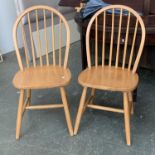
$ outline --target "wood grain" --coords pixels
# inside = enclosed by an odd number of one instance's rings
[[[118,68],[106,66],[105,67],[99,66],[97,68],[95,67],[91,67],[91,69],[87,69],[80,73],[79,78],[78,76],[78,81],[82,86],[86,86],[92,88],[100,89],[103,90],[120,91],[128,91],[133,90],[137,87],[139,79],[137,74],[132,73],[132,71],[128,71],[128,69],[126,69],[122,70],[122,68]]]

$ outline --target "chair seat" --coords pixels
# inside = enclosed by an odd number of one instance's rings
[[[71,78],[71,74],[69,69],[64,69],[63,67],[55,66],[44,66],[42,67],[38,66],[36,67],[26,68],[22,71],[18,71],[14,77],[13,82],[14,86],[19,89],[38,89],[50,88],[64,86],[68,84],[69,83]]]
[[[85,87],[89,87],[99,89],[115,91],[130,91],[134,90],[137,86],[139,81],[138,74],[134,73],[131,73],[133,72],[126,69],[111,67],[106,66],[104,67],[100,66],[98,67],[93,67],[90,69],[88,68],[80,73],[78,80],[81,85]]]

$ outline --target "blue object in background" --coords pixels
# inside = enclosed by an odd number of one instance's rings
[[[86,5],[84,9],[82,10],[83,16],[83,18],[85,18],[97,11],[102,8],[107,6],[112,5],[107,3],[106,3],[101,0],[89,0]],[[116,14],[120,14],[120,10],[119,9],[115,9],[114,13]],[[123,11],[123,15],[127,15],[128,13],[128,11]],[[109,10],[106,12],[111,13],[112,13],[112,10]]]
[[[106,3],[101,0],[89,0],[89,3],[88,1],[84,9],[83,10],[83,18],[85,18],[95,12],[103,7],[110,5],[111,4]]]

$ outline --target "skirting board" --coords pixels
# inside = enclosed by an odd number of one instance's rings
[[[71,34],[71,43],[73,43],[79,40],[80,40],[80,32],[79,34],[77,25],[74,20],[69,20],[68,23],[70,28]],[[45,38],[45,34],[43,29],[41,30],[40,30],[41,46],[42,51],[42,55],[45,55],[46,49]],[[54,26],[55,36],[55,50],[59,49],[59,24],[58,24]],[[51,31],[51,27],[47,27],[47,31],[48,45],[48,52],[52,52],[52,46]],[[39,57],[38,43],[37,38],[37,32],[33,32],[34,42],[35,47],[36,51],[36,56]],[[63,48],[66,44],[66,33],[64,28],[62,26],[62,46]]]
[[[3,62],[3,57],[0,51],[0,63]]]

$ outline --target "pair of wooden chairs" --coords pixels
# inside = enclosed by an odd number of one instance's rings
[[[36,6],[26,9],[16,20],[13,31],[13,38],[18,62],[20,69],[16,74],[13,80],[13,83],[16,88],[20,89],[20,95],[17,115],[16,132],[16,139],[19,139],[22,119],[25,110],[57,108],[64,108],[65,115],[69,132],[71,136],[76,135],[79,127],[80,121],[86,107],[96,109],[122,113],[124,114],[126,139],[127,145],[131,145],[130,134],[130,115],[133,110],[132,91],[138,86],[138,76],[136,72],[143,48],[145,39],[145,29],[144,24],[139,14],[132,9],[128,7],[120,5],[112,5],[99,10],[91,19],[88,25],[86,35],[86,44],[88,68],[81,72],[78,78],[79,83],[83,86],[82,96],[81,97],[74,130],[73,129],[64,86],[69,84],[71,77],[70,71],[67,67],[70,44],[70,31],[68,23],[62,15],[56,10],[47,6]],[[31,90],[36,89],[56,88],[59,87],[62,100],[62,104],[40,105],[31,105]],[[96,89],[103,90],[107,90],[119,92],[122,92],[123,96],[123,101],[124,109],[117,109],[94,104],[93,101]],[[27,19],[29,27],[32,61],[29,63],[29,54],[26,42],[23,20]],[[43,36],[46,46],[44,59],[42,55],[43,50],[42,48],[40,30],[38,24],[39,17],[38,16],[38,12],[42,12],[44,25]],[[36,55],[33,36],[31,28],[31,22],[36,22],[37,44],[40,58],[36,59]],[[47,13],[51,13],[51,42],[48,41],[47,33],[46,18]],[[19,29],[21,30],[25,59],[21,56],[21,52],[18,45],[18,35]],[[54,17],[59,16],[59,34],[54,34]],[[66,44],[64,54],[62,50],[62,37],[63,39],[62,27],[64,27],[66,31]],[[90,48],[91,43],[89,38],[94,32],[94,44],[95,48],[92,52]],[[59,49],[55,51],[55,35],[59,36]],[[135,18],[135,26],[130,31],[131,18]],[[110,38],[110,48],[106,47],[106,43],[108,34]],[[91,88],[91,96],[86,99],[86,95],[88,88]],[[100,29],[102,30],[102,36],[99,30],[98,23],[102,21],[103,25]],[[135,49],[135,43],[137,39],[140,42],[139,47]],[[52,51],[49,55],[49,44],[52,44]],[[35,17],[35,21],[31,21],[31,14]],[[114,10],[120,10],[120,13],[116,15]],[[108,20],[110,20],[110,29],[106,27],[109,23]],[[102,38],[102,42],[97,40],[100,36]],[[124,47],[121,54],[120,45]],[[118,29],[116,32],[115,24],[117,24]],[[136,38],[138,32],[141,37]],[[133,38],[129,37],[129,34],[133,34]],[[106,59],[108,52],[108,65]],[[122,27],[122,23],[126,23],[124,27]],[[95,61],[92,62],[93,58],[93,56]],[[109,14],[112,16],[108,18]],[[115,17],[118,18],[116,22]],[[115,42],[117,46],[114,47]],[[109,52],[105,51],[109,49]],[[99,58],[99,52],[101,56]],[[124,37],[124,40],[121,38]]]

